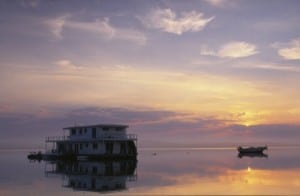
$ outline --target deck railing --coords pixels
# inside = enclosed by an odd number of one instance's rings
[[[135,134],[127,134],[124,136],[125,135],[111,134],[102,134],[102,135],[95,138],[87,137],[79,137],[61,136],[52,136],[46,137],[46,142],[51,142],[64,141],[68,140],[73,141],[79,141],[86,140],[90,141],[95,140],[126,140],[128,139],[133,140],[137,140],[137,135]]]
[[[46,137],[46,142],[50,142],[61,141],[68,140],[69,138],[69,136],[48,136],[50,137]]]
[[[137,135],[135,134],[128,134],[126,135],[128,139],[137,139]]]

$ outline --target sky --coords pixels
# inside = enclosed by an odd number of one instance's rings
[[[234,144],[238,141],[248,143],[297,143],[300,138],[300,17],[300,2],[296,0],[250,0],[218,0],[186,1],[172,0],[148,1],[128,0],[120,1],[98,0],[77,1],[39,0],[0,0],[0,147],[25,146],[42,146],[45,136],[62,134],[61,128],[75,124],[80,125],[106,123],[124,123],[130,125],[129,132],[137,134],[141,145],[173,145]]]

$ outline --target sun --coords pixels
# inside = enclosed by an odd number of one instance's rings
[[[246,122],[243,124],[247,127],[251,126],[251,123],[250,122]]]

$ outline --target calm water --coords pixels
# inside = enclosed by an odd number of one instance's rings
[[[108,162],[88,162],[66,163],[58,162],[54,163],[44,162],[30,162],[26,158],[28,151],[0,151],[0,161],[1,165],[0,172],[0,195],[80,195],[99,195],[99,193],[111,195],[146,195],[201,194],[246,194],[250,195],[257,194],[300,194],[300,148],[271,148],[267,151],[268,157],[245,157],[239,158],[235,149],[226,148],[224,149],[195,149],[140,149],[137,163],[120,161]]]

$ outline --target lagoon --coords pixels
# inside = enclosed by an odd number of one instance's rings
[[[75,163],[39,162],[32,162],[27,159],[28,150],[0,150],[0,157],[0,195],[90,195],[97,195],[101,193],[107,195],[203,195],[211,194],[220,195],[228,194],[233,195],[291,195],[300,193],[300,147],[296,146],[290,147],[280,147],[270,146],[266,156],[254,157],[238,157],[237,149],[230,147],[218,148],[140,148],[136,163],[120,161],[106,162],[79,162]]]

